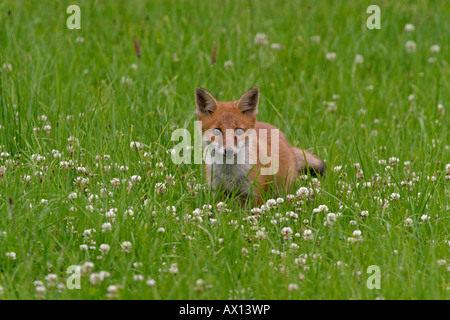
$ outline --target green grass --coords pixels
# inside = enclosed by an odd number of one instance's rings
[[[445,164],[450,163],[448,126],[450,77],[449,66],[450,3],[446,1],[374,1],[381,8],[381,30],[366,29],[367,8],[373,1],[181,1],[77,1],[81,9],[81,30],[66,29],[67,9],[74,1],[5,1],[0,2],[0,65],[11,64],[0,70],[0,166],[6,169],[0,181],[0,299],[107,299],[109,285],[119,285],[118,299],[449,299],[449,182]],[[218,201],[206,187],[202,165],[174,165],[167,151],[175,146],[170,134],[179,127],[194,131],[194,88],[202,85],[222,101],[235,99],[255,84],[261,88],[259,120],[269,122],[283,130],[292,144],[310,150],[327,161],[328,174],[320,179],[320,193],[302,204],[287,199],[276,208],[260,213],[255,224],[246,220],[253,205],[242,206],[231,200],[226,201],[229,212],[220,212],[215,205]],[[79,291],[52,286],[45,278],[49,274],[57,275],[57,284],[65,284],[69,265],[82,265],[89,261],[94,263],[93,273],[107,271],[111,275],[95,286],[83,275]],[[366,286],[368,266],[380,266],[382,288],[371,290]],[[325,204],[332,213],[341,214],[332,226],[324,226],[325,213],[312,211]],[[211,204],[213,216],[204,213],[201,221],[185,218],[197,208]],[[102,232],[102,224],[110,220],[104,215],[112,208],[118,209],[110,232]],[[155,190],[156,183],[166,182],[169,173],[175,178],[162,195]],[[398,157],[400,162],[389,171],[378,160]],[[269,45],[254,45],[256,33],[266,33]],[[354,231],[361,229],[363,240],[354,244],[347,241]],[[141,46],[142,58],[136,58],[133,42],[135,36]],[[416,52],[408,53],[405,48],[407,40],[415,40]],[[99,259],[101,243],[110,245],[110,252]],[[42,281],[46,292],[39,297],[34,281]],[[143,180],[127,189],[132,175],[139,175]],[[212,43],[217,43],[216,64],[211,64]],[[312,181],[299,179],[292,194]],[[312,229],[313,241],[303,240],[303,230]],[[358,178],[353,163],[359,163],[365,177]],[[78,177],[90,179],[86,187],[74,183]],[[282,228],[290,227],[294,234],[284,240]],[[120,244],[131,241],[131,251],[125,254]],[[337,111],[329,112],[325,102],[336,102]],[[132,140],[144,144],[142,149],[130,149]],[[336,52],[335,62],[325,58],[327,52]],[[354,64],[357,53],[364,57],[363,64]],[[416,27],[412,33],[403,29],[408,22]],[[284,45],[282,50],[271,49],[272,42]],[[285,215],[292,210],[299,214],[296,220]],[[431,45],[440,45],[440,53],[430,52]],[[109,182],[116,177],[122,182],[117,188]],[[390,201],[392,192],[401,195],[399,201]],[[380,206],[377,199],[387,199],[388,208]],[[60,161],[73,161],[66,169],[61,168]],[[169,271],[175,262],[179,268],[176,275]],[[167,213],[166,206],[175,206],[176,213]],[[153,287],[146,284],[149,277],[157,282]],[[123,215],[132,206],[133,218]],[[368,211],[370,215],[362,220],[359,212]],[[79,249],[82,244],[94,247],[87,251]],[[5,253],[14,252],[17,259],[11,260]],[[90,236],[83,236],[86,229],[95,229]],[[412,226],[405,227],[407,217],[413,220]],[[373,182],[370,188],[363,188],[363,182]],[[189,185],[201,184],[195,193]],[[299,290],[289,290],[289,284],[296,284]],[[143,281],[133,280],[135,275],[143,275]],[[61,157],[53,158],[54,149],[61,153]],[[421,215],[428,215],[430,219],[422,223]],[[255,237],[263,229],[266,238]],[[410,161],[410,171],[405,171],[405,162]],[[46,157],[40,163],[34,154]],[[87,174],[77,171],[78,167],[86,168]],[[319,43],[310,37],[320,35]],[[74,191],[78,198],[68,199]],[[297,259],[307,253],[306,261]],[[44,125],[52,125],[48,134]],[[228,69],[223,63],[233,61]],[[121,81],[129,76],[131,83]]]

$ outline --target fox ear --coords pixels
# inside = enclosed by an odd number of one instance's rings
[[[256,117],[257,113],[258,113],[259,93],[259,89],[256,85],[242,95],[238,101],[237,104],[238,109],[240,109],[242,113]]]
[[[218,104],[215,98],[207,91],[203,88],[197,87],[195,91],[196,113],[198,117],[202,117],[211,115],[218,107]]]

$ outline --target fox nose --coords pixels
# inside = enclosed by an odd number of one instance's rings
[[[224,153],[226,157],[230,157],[234,155],[234,151],[233,148],[229,147],[227,147],[224,149]]]

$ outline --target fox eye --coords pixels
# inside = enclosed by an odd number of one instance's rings
[[[235,134],[238,135],[242,135],[244,132],[245,131],[241,128],[237,128],[235,131]]]
[[[214,130],[212,131],[214,135],[218,136],[221,135],[221,130],[218,128],[214,128],[216,129],[212,129]]]

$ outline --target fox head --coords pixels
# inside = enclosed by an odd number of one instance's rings
[[[258,111],[259,93],[259,88],[254,86],[242,95],[238,100],[230,102],[221,102],[216,100],[209,92],[202,88],[196,88],[195,92],[196,112],[198,119],[201,123],[202,134],[214,145],[218,153],[228,158],[237,155],[243,148],[245,144],[247,135],[244,134],[255,128],[256,119]]]

